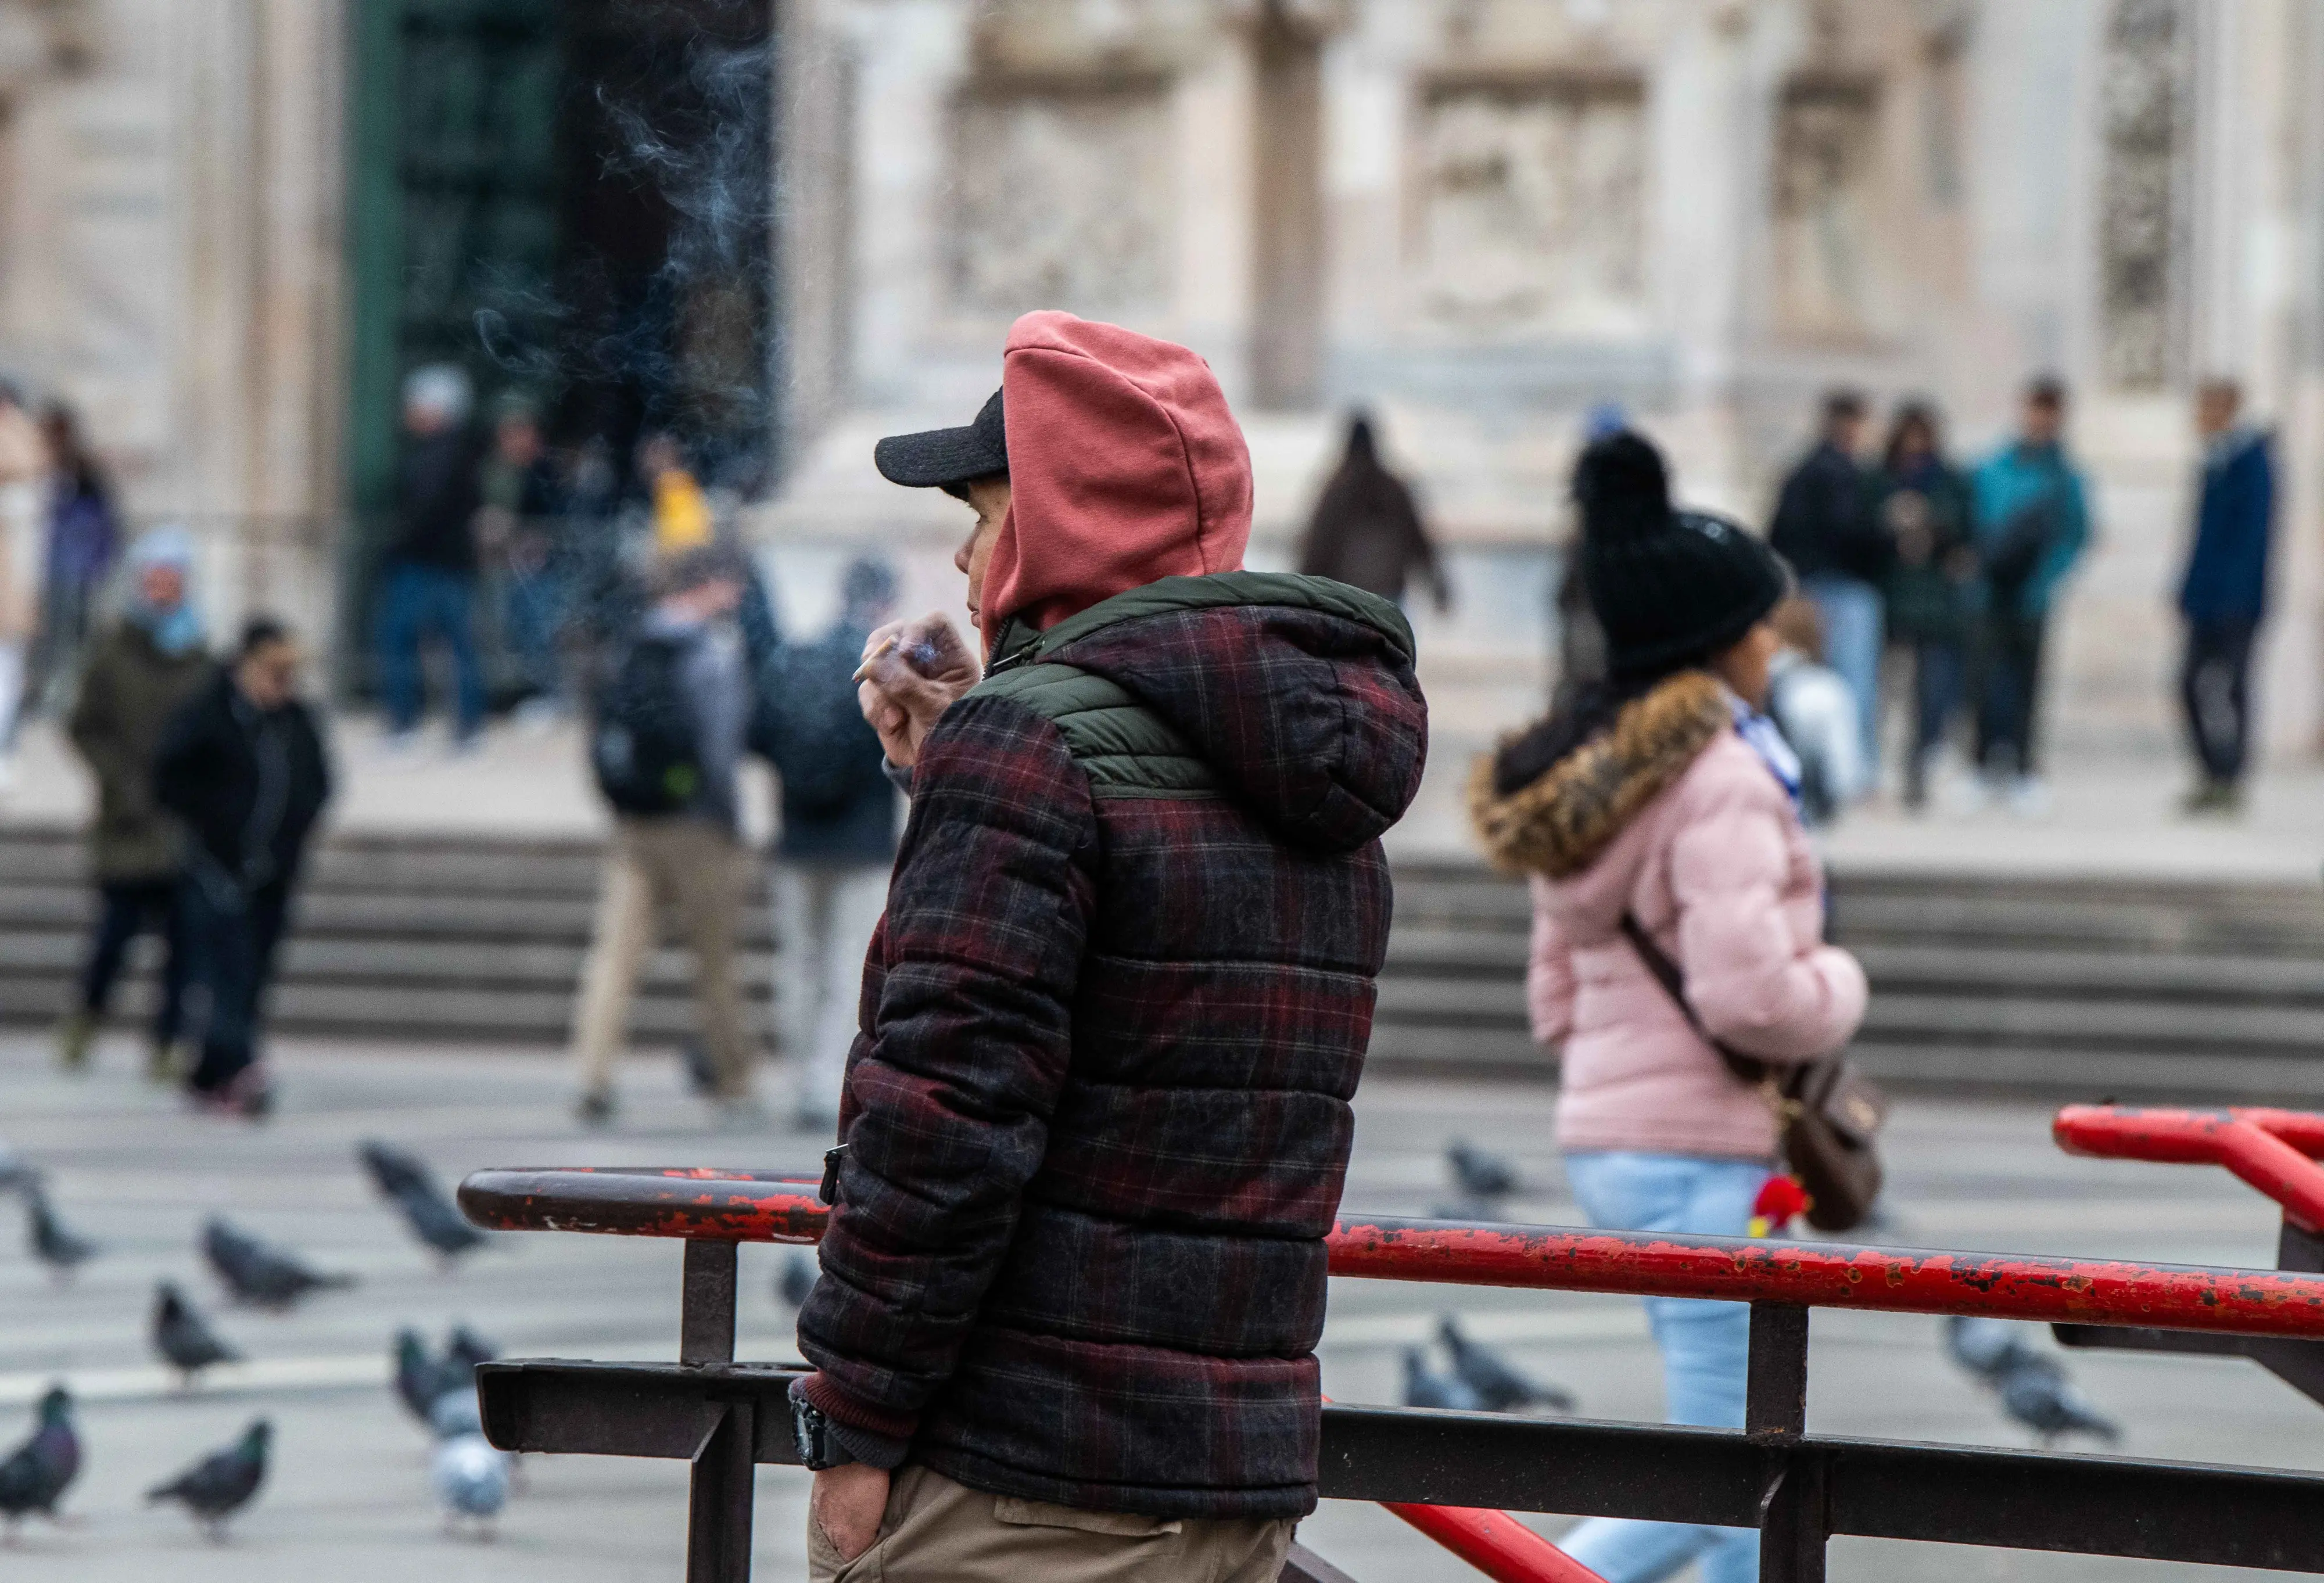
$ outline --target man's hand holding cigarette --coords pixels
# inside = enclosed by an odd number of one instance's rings
[[[907,769],[916,764],[919,746],[945,708],[981,680],[981,668],[973,651],[945,615],[933,612],[918,618],[887,624],[871,632],[856,676],[862,715],[875,728],[890,762]]]

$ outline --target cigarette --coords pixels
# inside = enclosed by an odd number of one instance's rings
[[[872,653],[863,658],[852,678],[860,683],[867,678],[871,668],[875,662],[898,647],[899,635],[891,634]]]

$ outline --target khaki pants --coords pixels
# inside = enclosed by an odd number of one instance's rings
[[[656,938],[656,913],[664,907],[674,912],[695,959],[696,999],[706,1047],[716,1074],[716,1098],[746,1097],[752,1085],[733,962],[737,918],[753,863],[744,847],[723,828],[700,819],[620,819],[606,859],[590,953],[576,1011],[575,1051],[584,1091],[603,1092],[610,1089],[613,1066],[623,1041],[638,973]]]
[[[810,1583],[1277,1583],[1296,1525],[1291,1519],[1167,1519],[1081,1510],[969,1489],[922,1466],[897,1471],[876,1543],[855,1560],[844,1563],[811,1519],[807,1524]]]
[[[846,1063],[857,1029],[863,969],[869,946],[885,906],[891,870],[887,866],[783,863],[773,871],[774,916],[778,947],[776,977],[785,1053],[799,1075],[798,1111],[800,1120],[819,1126],[836,1122]]]

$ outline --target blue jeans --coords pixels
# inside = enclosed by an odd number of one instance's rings
[[[558,645],[563,628],[565,599],[562,581],[547,566],[530,571],[512,571],[504,589],[503,621],[506,640],[530,695],[555,699],[563,693]]]
[[[422,712],[421,645],[430,635],[440,639],[449,650],[456,677],[456,733],[464,738],[475,732],[484,713],[484,685],[473,633],[475,577],[444,568],[400,562],[388,566],[379,596],[377,632],[380,687],[390,730],[401,732],[415,728]]]
[[[1746,1236],[1753,1201],[1773,1167],[1768,1162],[1625,1152],[1568,1154],[1566,1176],[1591,1224],[1607,1229],[1729,1236]],[[1748,1342],[1748,1310],[1746,1304],[1667,1298],[1644,1299],[1665,1369],[1665,1421],[1679,1424],[1739,1429],[1744,1425]],[[1560,1541],[1562,1549],[1612,1583],[1655,1583],[1700,1559],[1703,1583],[1754,1583],[1758,1576],[1758,1538],[1755,1531],[1598,1517],[1581,1523]]]
[[[1869,583],[1842,574],[1825,572],[1803,578],[1800,591],[1816,606],[1822,629],[1825,663],[1843,679],[1857,702],[1859,716],[1859,740],[1867,765],[1879,762],[1878,704],[1879,667],[1884,645],[1885,609],[1880,592]]]

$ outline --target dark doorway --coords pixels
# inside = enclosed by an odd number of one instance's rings
[[[357,529],[346,551],[347,632],[364,630],[373,565],[392,528],[401,380],[422,364],[456,361],[471,373],[483,416],[502,395],[521,395],[545,414],[552,445],[600,441],[623,475],[641,431],[666,428],[680,438],[703,482],[754,495],[766,486],[776,432],[771,324],[773,0],[368,0],[355,9],[349,235],[351,334],[347,441],[349,493]]]

